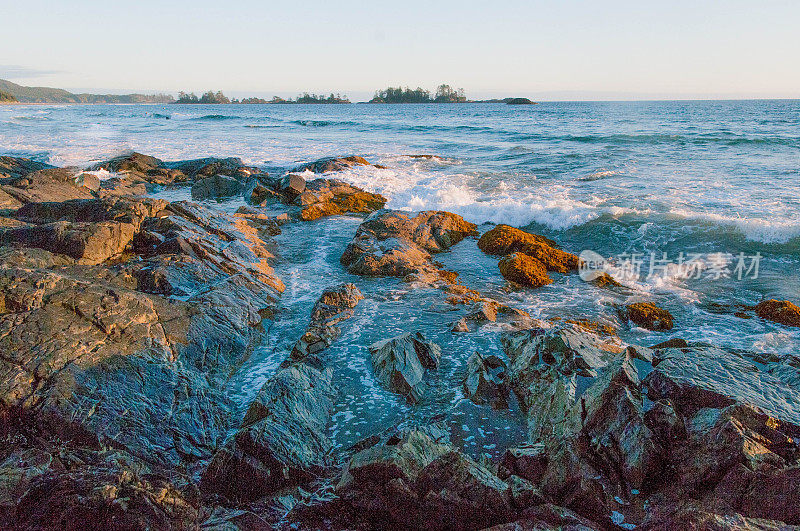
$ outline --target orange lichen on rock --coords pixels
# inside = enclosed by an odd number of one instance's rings
[[[620,283],[613,277],[607,273],[604,273],[592,281],[595,286],[604,288],[617,287],[622,287],[622,284]]]
[[[501,273],[504,278],[510,281],[529,287],[540,287],[551,283],[552,281],[548,275],[545,265],[536,259],[522,253],[517,252],[504,257],[500,261],[498,265]]]
[[[755,308],[756,313],[759,317],[788,326],[800,327],[800,307],[789,301],[780,301],[773,299],[760,302]]]
[[[517,252],[521,252],[535,259],[543,264],[547,270],[562,273],[566,273],[577,270],[580,261],[577,256],[558,249],[553,241],[542,236],[531,234],[510,226],[501,224],[482,235],[478,242],[478,247],[487,254],[506,255]]]
[[[673,328],[673,316],[666,310],[657,306],[651,302],[645,302],[631,304],[626,307],[628,319],[636,325],[649,330],[658,331],[669,330]]]

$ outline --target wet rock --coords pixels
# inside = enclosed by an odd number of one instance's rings
[[[167,163],[166,165],[169,169],[176,170],[184,174],[190,178],[197,179],[219,175],[234,177],[238,180],[246,180],[252,175],[261,173],[258,169],[247,166],[237,157],[222,158],[209,157],[205,158]]]
[[[348,213],[367,214],[382,209],[387,201],[382,195],[366,192],[359,188],[334,179],[317,179],[305,184],[303,191],[294,197],[293,201],[301,207],[300,218],[305,221],[310,221],[332,215],[340,215]]]
[[[372,166],[367,160],[360,156],[349,156],[345,157],[333,157],[323,158],[311,163],[306,164],[296,167],[291,171],[295,173],[301,173],[305,171],[310,171],[314,173],[326,173],[346,170],[355,166]]]
[[[765,319],[788,326],[800,327],[800,307],[789,301],[780,301],[772,299],[760,302],[755,308],[756,314],[763,319]]]
[[[537,260],[527,255],[520,253],[513,253],[502,258],[498,264],[501,274],[505,279],[523,286],[535,288],[539,287],[552,283],[552,281],[547,274],[547,270],[543,264]]]
[[[378,443],[354,455],[349,462],[342,479],[336,489],[337,499],[326,508],[326,513],[350,525],[357,523],[373,528],[480,529],[509,519],[512,515],[509,487],[487,469],[456,450],[447,442],[446,437],[434,439],[432,435],[420,429],[403,429]]]
[[[591,281],[595,286],[603,288],[609,288],[622,287],[624,286],[620,283],[613,277],[607,273],[603,273],[595,279]]]
[[[359,227],[353,240],[345,250],[340,261],[351,273],[369,276],[392,276],[405,277],[409,275],[428,276],[442,278],[430,260],[430,253],[441,252],[456,244],[474,231],[475,225],[464,221],[461,217],[451,213],[430,211],[418,213],[414,218],[403,212],[388,210],[381,210],[369,216]]]
[[[673,316],[666,310],[657,306],[651,302],[643,302],[641,303],[635,303],[627,305],[623,313],[625,317],[636,325],[649,330],[658,331],[667,331],[673,328]]]
[[[397,337],[370,345],[369,349],[376,378],[385,386],[393,392],[406,396],[409,402],[414,403],[419,402],[425,391],[425,385],[423,381],[426,370],[437,369],[442,349],[436,344],[429,341],[418,331],[416,334],[407,333]]]
[[[353,284],[342,284],[323,293],[313,308],[309,327],[275,375],[263,385],[256,398],[251,404],[239,429],[216,454],[203,474],[201,484],[203,491],[221,494],[231,500],[246,501],[257,499],[282,488],[308,481],[332,464],[330,453],[332,446],[326,431],[332,410],[335,391],[332,381],[332,372],[317,355],[331,344],[340,331],[334,325],[351,317],[354,309],[363,296]]]
[[[506,382],[506,372],[507,368],[505,362],[497,356],[491,355],[485,357],[476,352],[467,360],[467,375],[464,381],[463,386],[466,397],[478,404],[487,404],[496,409],[508,409],[508,399],[509,389]]]
[[[482,235],[478,242],[478,247],[487,254],[499,255],[503,256],[515,253],[522,253],[544,264],[547,270],[562,273],[566,273],[577,270],[579,262],[578,257],[557,248],[555,242],[544,237],[528,233],[510,226],[500,224]]]
[[[150,171],[166,167],[161,159],[135,152],[131,152],[113,158],[107,161],[99,163],[92,168],[94,170],[99,170],[103,169],[113,173],[136,172],[146,174]]]
[[[688,343],[684,339],[680,338],[671,338],[671,339],[664,341],[650,347],[650,348],[655,350],[659,349],[678,348],[689,348]]]
[[[648,531],[666,529],[695,529],[722,531],[755,530],[762,531],[780,531],[792,528],[786,524],[786,522],[745,517],[735,512],[727,512],[717,513],[697,501],[690,500],[677,503],[673,502],[651,506],[646,518],[639,529]]]
[[[101,184],[100,179],[96,175],[87,173],[83,173],[75,177],[75,184],[80,187],[84,187],[93,192],[98,192]]]
[[[197,200],[230,197],[242,194],[246,185],[235,178],[222,175],[214,175],[196,180],[191,189],[192,199]]]
[[[308,481],[331,464],[329,457],[331,442],[326,434],[326,427],[331,413],[335,391],[332,386],[330,369],[318,369],[306,363],[301,362],[281,369],[264,385],[250,407],[240,428],[215,455],[202,476],[201,488],[204,492],[219,493],[233,501],[252,501],[284,487]]]
[[[686,417],[703,408],[722,408],[738,402],[753,405],[760,408],[767,414],[790,425],[800,426],[800,413],[794,405],[800,400],[800,391],[782,376],[760,371],[754,363],[735,353],[711,347],[695,347],[690,349],[669,349],[661,352],[659,362],[644,381],[649,389],[648,396],[652,399],[669,399]]]
[[[109,197],[132,196],[144,196],[147,192],[145,181],[127,177],[125,178],[113,177],[100,181],[100,187],[97,193],[98,197],[102,198]]]

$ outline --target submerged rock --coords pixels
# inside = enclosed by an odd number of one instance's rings
[[[557,248],[555,242],[544,237],[528,233],[510,226],[501,224],[495,227],[482,235],[478,242],[478,246],[484,253],[503,256],[515,253],[522,253],[542,263],[548,271],[553,271],[561,273],[567,273],[578,269],[579,261],[578,257]]]
[[[789,301],[780,301],[772,299],[760,302],[755,308],[756,313],[759,317],[781,324],[788,326],[800,327],[800,307]]]
[[[523,286],[537,288],[552,283],[543,264],[537,260],[521,253],[513,253],[502,258],[499,263],[498,266],[502,275],[505,279]]]
[[[623,313],[625,317],[636,325],[649,330],[656,331],[667,331],[673,329],[673,316],[666,310],[657,306],[651,302],[642,302],[627,305]]]
[[[437,369],[442,350],[437,344],[427,341],[421,332],[413,334],[409,333],[387,340],[373,344],[369,347],[372,363],[376,378],[385,386],[393,392],[406,396],[409,402],[414,403],[418,402],[424,394],[425,388],[423,380],[426,370]]]

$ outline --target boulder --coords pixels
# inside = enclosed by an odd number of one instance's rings
[[[302,176],[295,174],[287,174],[280,182],[278,188],[280,192],[286,196],[290,201],[304,192],[306,188],[306,181]]]
[[[527,255],[520,253],[513,253],[502,258],[499,262],[498,266],[502,275],[505,279],[523,286],[535,288],[539,287],[552,283],[552,281],[547,274],[547,269],[541,262]]]
[[[310,221],[332,215],[340,215],[348,213],[367,214],[382,209],[387,200],[381,195],[367,192],[362,189],[334,179],[316,179],[305,184],[303,189],[298,195],[292,195],[291,191],[284,195],[301,207],[300,218],[305,221]],[[299,189],[300,186],[298,182],[295,189]],[[289,176],[300,177],[291,174]]]
[[[531,234],[507,225],[500,224],[482,235],[478,242],[478,247],[487,254],[499,255],[503,256],[515,253],[522,253],[544,264],[547,270],[562,273],[567,273],[578,269],[579,260],[577,256],[560,250],[553,241],[541,236]]]
[[[769,320],[787,326],[800,327],[800,307],[789,301],[780,301],[773,299],[760,302],[755,308],[756,314],[763,319]]]
[[[487,404],[496,409],[508,409],[508,396],[510,391],[506,381],[506,363],[496,355],[483,356],[476,352],[467,361],[467,374],[463,384],[465,396],[477,404]]]
[[[209,157],[205,158],[165,163],[165,166],[171,170],[175,170],[193,179],[197,179],[219,175],[234,177],[238,180],[247,180],[252,175],[261,173],[258,169],[244,165],[241,159],[234,157],[224,158]]]
[[[191,189],[192,199],[197,200],[230,197],[239,195],[245,190],[245,184],[235,178],[222,175],[213,175],[215,176],[204,177],[196,180]]]
[[[442,350],[437,344],[427,341],[421,332],[413,333],[407,333],[397,337],[373,344],[369,347],[372,363],[376,378],[387,388],[394,392],[405,396],[409,402],[414,403],[418,402],[424,394],[425,388],[424,380],[425,370],[437,369]]]
[[[301,173],[305,171],[310,171],[314,173],[326,173],[346,170],[355,166],[372,166],[367,160],[360,156],[348,156],[344,157],[329,157],[320,159],[314,162],[308,163],[297,167],[292,170],[293,173]]]
[[[442,252],[474,232],[475,225],[465,221],[459,216],[446,212],[424,211],[411,218],[404,212],[388,210],[381,210],[369,216],[359,227],[353,240],[346,248],[341,258],[341,262],[352,273],[370,276],[392,276],[405,277],[409,275],[426,276],[437,278],[441,276],[431,262],[429,253]]]
[[[651,302],[641,302],[627,305],[623,313],[625,317],[637,326],[654,331],[667,331],[673,329],[673,316],[666,310],[657,306]]]

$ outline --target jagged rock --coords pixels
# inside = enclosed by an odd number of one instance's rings
[[[542,504],[525,509],[522,514],[524,518],[489,528],[485,531],[550,531],[556,529],[560,531],[594,531],[608,527],[607,525],[598,525],[568,509],[550,504]]]
[[[291,171],[299,174],[305,171],[310,171],[314,173],[326,173],[346,170],[355,166],[372,166],[367,160],[360,156],[348,156],[346,157],[329,157],[320,159],[314,162],[298,166]]]
[[[603,273],[592,281],[592,285],[593,284],[598,287],[605,288],[623,287],[624,286],[620,283],[613,277],[607,273]]]
[[[761,409],[768,415],[794,426],[800,426],[800,412],[795,406],[800,400],[800,393],[793,384],[778,376],[758,369],[756,365],[736,353],[710,347],[696,347],[689,349],[668,349],[661,352],[658,363],[644,381],[649,390],[647,395],[652,399],[669,399],[686,417],[703,408],[720,408],[739,402],[753,405]]]
[[[688,343],[684,339],[680,338],[671,338],[671,339],[664,341],[650,347],[650,349],[656,350],[660,349],[675,348],[689,348]]]
[[[369,347],[372,363],[376,378],[385,386],[392,391],[404,395],[412,403],[418,402],[423,395],[425,387],[423,379],[426,370],[437,369],[442,350],[437,344],[427,341],[421,332],[415,334],[407,333],[394,338],[373,344]]]
[[[381,210],[369,216],[359,227],[353,240],[346,248],[341,258],[341,262],[351,273],[369,276],[392,276],[405,277],[409,275],[442,277],[430,261],[430,253],[442,252],[463,239],[474,231],[475,225],[465,221],[459,216],[446,212],[424,211],[411,218],[406,213],[389,210]]]
[[[510,391],[506,382],[506,372],[507,368],[505,362],[497,356],[491,355],[485,357],[476,352],[467,360],[467,375],[464,381],[463,386],[466,397],[478,404],[488,404],[497,409],[508,409],[508,395]]]
[[[287,486],[307,481],[331,464],[329,454],[331,443],[326,434],[326,428],[332,409],[332,399],[335,393],[331,381],[332,374],[330,368],[320,370],[306,363],[301,362],[281,369],[264,385],[250,407],[240,428],[215,455],[202,476],[201,488],[204,492],[219,493],[234,501],[251,501]]]
[[[255,168],[249,167],[244,164],[241,159],[235,157],[223,158],[208,157],[205,158],[173,162],[164,165],[170,169],[176,170],[191,178],[195,178],[210,177],[220,175],[234,177],[240,180],[247,179],[252,175],[262,173]]]
[[[309,327],[275,375],[264,384],[249,408],[240,428],[216,454],[203,474],[201,484],[204,491],[222,494],[232,500],[251,501],[287,486],[306,482],[332,463],[330,453],[332,444],[325,431],[331,414],[335,392],[332,382],[332,373],[316,355],[330,344],[340,331],[334,325],[353,316],[353,309],[364,296],[353,284],[343,284],[323,292],[312,311]]]
[[[788,301],[780,301],[772,299],[760,302],[755,308],[756,313],[759,317],[781,324],[788,326],[800,327],[800,307]]]
[[[507,520],[512,515],[509,487],[487,469],[453,448],[443,434],[439,440],[421,429],[403,429],[380,442],[357,453],[351,459],[336,490],[337,499],[324,508],[325,514],[351,525],[358,523],[373,528],[479,529]]]
[[[721,531],[738,531],[742,530],[765,531],[782,531],[793,528],[781,521],[745,517],[740,514],[728,512],[718,513],[711,511],[701,503],[691,500],[677,503],[673,502],[649,507],[646,518],[640,527],[644,531],[668,529],[689,529]]]
[[[657,306],[651,302],[643,302],[641,303],[635,303],[627,305],[624,312],[624,316],[636,325],[649,330],[658,331],[666,331],[673,328],[673,316],[666,310]]]
[[[533,444],[516,448],[510,448],[505,451],[499,466],[498,474],[501,480],[513,475],[538,484],[547,467],[548,459],[547,453],[545,445],[541,444]]]
[[[544,264],[529,256],[521,253],[513,253],[502,258],[499,262],[498,266],[502,275],[505,279],[527,287],[540,287],[552,283],[552,281],[547,274]]]
[[[192,200],[201,200],[213,198],[221,198],[239,195],[244,191],[246,184],[234,178],[223,175],[214,175],[196,180],[191,189]]]
[[[0,156],[0,172],[9,176],[13,179],[17,179],[40,170],[54,168],[50,165],[24,158],[5,156]]]
[[[482,235],[478,242],[478,247],[487,254],[499,255],[503,256],[515,253],[522,253],[542,263],[548,271],[553,271],[561,273],[566,273],[577,270],[579,263],[579,257],[558,249],[555,242],[544,237],[531,234],[509,226],[500,224]]]
[[[285,195],[291,200],[303,193],[306,188],[306,181],[302,176],[295,174],[288,174],[279,182],[279,191]]]

